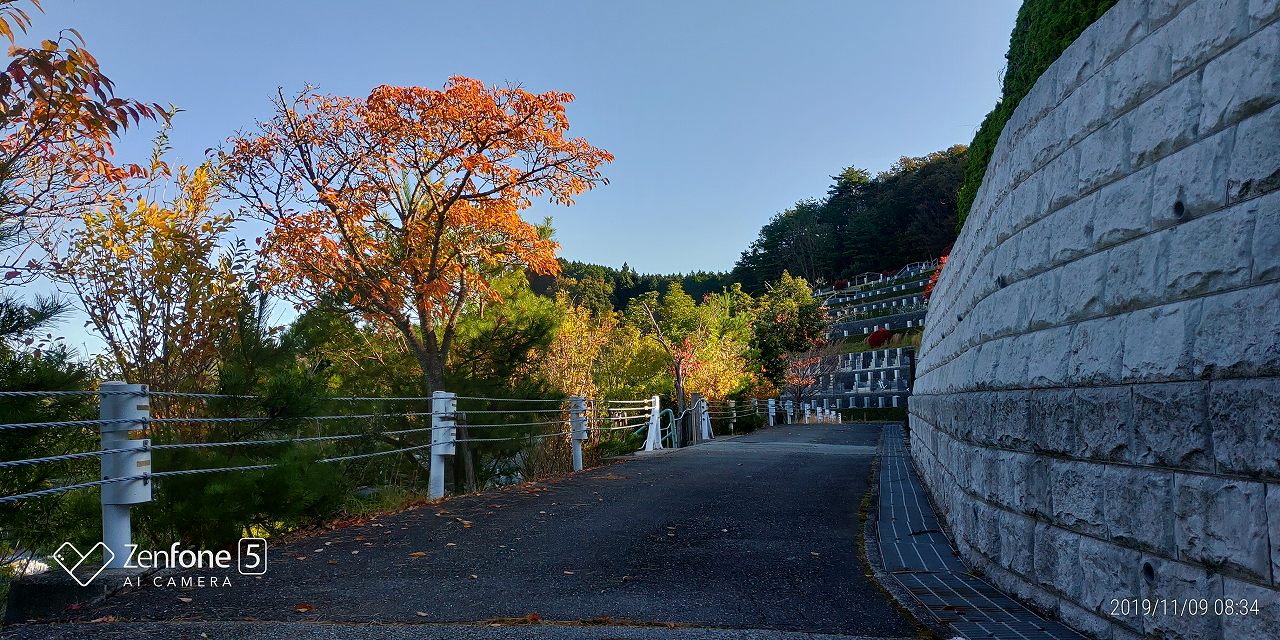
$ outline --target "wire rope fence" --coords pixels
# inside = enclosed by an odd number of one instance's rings
[[[0,509],[35,512],[43,499],[98,491],[102,517],[102,540],[115,557],[106,566],[121,567],[133,537],[132,507],[146,505],[148,527],[161,518],[155,514],[171,507],[191,518],[203,500],[253,500],[255,492],[278,498],[273,505],[290,505],[288,488],[303,486],[318,492],[331,485],[375,487],[425,484],[428,499],[442,499],[450,485],[455,492],[477,489],[477,477],[490,486],[538,479],[595,466],[615,455],[685,446],[713,438],[717,430],[733,434],[740,425],[771,425],[786,416],[780,399],[708,400],[697,397],[678,414],[661,406],[660,399],[483,397],[437,391],[429,396],[339,396],[294,403],[274,403],[264,396],[152,390],[145,385],[108,382],[95,391],[0,391],[0,403],[76,404],[83,419],[0,422],[0,441],[12,459],[0,460]],[[246,489],[219,479],[239,474],[258,474]],[[97,419],[84,416],[96,401]],[[230,526],[211,521],[207,527]]]

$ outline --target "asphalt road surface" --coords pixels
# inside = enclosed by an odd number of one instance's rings
[[[593,469],[561,480],[466,496],[273,546],[266,575],[257,578],[199,571],[175,575],[177,586],[144,584],[56,622],[13,626],[0,633],[2,638],[234,638],[238,639],[419,638],[757,638],[764,640],[835,637],[914,637],[918,628],[895,608],[868,575],[857,550],[858,510],[867,488],[880,427],[872,425],[785,426]],[[184,577],[230,578],[231,586],[181,587]]]

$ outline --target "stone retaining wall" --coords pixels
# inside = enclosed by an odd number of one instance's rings
[[[967,560],[999,585],[1099,638],[1134,638],[1146,634],[1202,640],[1280,639],[1280,232],[1280,0],[1121,1],[1071,45],[1037,83],[1006,126],[974,206],[930,302],[910,414],[912,455]],[[1113,599],[1165,599],[1166,607],[1203,599],[1208,615],[1117,613]],[[1220,598],[1259,600],[1257,615],[1215,615]]]

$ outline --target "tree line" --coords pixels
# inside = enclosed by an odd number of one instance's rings
[[[849,167],[835,177],[824,198],[801,201],[771,218],[734,266],[730,276],[748,291],[758,291],[779,279],[784,272],[799,276],[816,286],[824,286],[866,272],[890,271],[909,263],[937,258],[956,239],[956,196],[964,174],[966,147],[958,145],[920,157],[903,157],[888,170],[874,175],[863,169]]]

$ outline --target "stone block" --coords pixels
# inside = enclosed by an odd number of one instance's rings
[[[1251,377],[1273,376],[1280,373],[1280,343],[1275,337],[1280,334],[1280,313],[1276,312],[1276,301],[1280,299],[1280,283],[1270,283],[1201,298],[1200,320],[1196,325],[1192,355],[1192,375],[1196,377]]]
[[[1083,31],[1077,38],[1051,65],[1042,78],[1051,82],[1048,101],[1052,104],[1064,98],[1101,69],[1097,59],[1095,44],[1098,30],[1091,26]],[[1050,83],[1037,82],[1038,85]]]
[[[966,412],[964,417],[965,423],[961,430],[964,434],[964,439],[979,442],[993,442],[992,421],[993,417],[993,394],[986,392],[977,392],[966,394],[967,400],[965,404]]]
[[[993,388],[1002,389],[1023,387],[1027,378],[1028,362],[1031,342],[1030,338],[1024,335],[1014,335],[990,342],[984,344],[984,348],[995,347],[999,348],[999,356],[993,376],[991,380]]]
[[[1265,112],[1249,118],[1239,124],[1236,130],[1234,145],[1227,176],[1227,196],[1229,202],[1234,203],[1271,192],[1280,188],[1280,106],[1274,106]],[[1275,71],[1280,76],[1280,68]]]
[[[1168,32],[1160,31],[1150,36],[1140,45],[1123,52],[1114,64],[1110,65],[1105,72],[1109,77],[1109,110],[1113,117],[1155,94],[1169,84],[1171,70]],[[1143,3],[1122,4],[1116,6],[1144,7]]]
[[[1016,262],[1007,268],[1008,277],[1017,280],[1025,279],[1040,272],[1046,268],[1049,256],[1050,238],[1055,229],[1050,223],[1052,218],[1057,218],[1055,214],[1047,218],[1043,218],[1029,225],[1004,244],[1017,243]],[[990,281],[982,283],[989,286]]]
[[[1121,121],[1130,122],[1129,153],[1136,167],[1145,166],[1186,146],[1196,139],[1201,105],[1201,88],[1199,76],[1194,74],[1183,78],[1153,96],[1122,117]]]
[[[1280,513],[1280,484],[1265,484],[1268,523],[1270,531],[1269,535],[1271,542],[1271,560],[1272,586],[1280,591],[1280,544],[1275,543],[1280,540],[1280,516],[1275,515]]]
[[[1093,232],[1095,216],[1094,209],[1099,196],[1095,193],[1076,200],[1043,221],[1049,224],[1050,231],[1048,235],[1048,263],[1056,265],[1081,257],[1089,253],[1094,245]]]
[[[1024,576],[1034,575],[1034,536],[1035,520],[1029,517],[1001,510],[998,514],[999,526],[1002,532],[1000,540],[1000,557],[1004,568]]]
[[[1132,156],[1120,150],[1128,149],[1131,130],[1138,127],[1130,118],[1120,118],[1103,125],[1078,144],[1079,158],[1076,192],[1081,194],[1086,193],[1128,174],[1134,166]],[[1076,195],[1072,194],[1060,202],[1064,204]]]
[[[1170,608],[1171,604],[1203,599],[1211,603],[1222,596],[1222,577],[1200,567],[1184,564],[1159,555],[1144,554],[1142,558],[1143,579],[1141,593],[1136,595],[1159,605],[1143,619],[1143,630],[1154,637],[1166,638],[1170,640],[1223,640],[1220,618],[1211,614],[1195,616],[1181,615]]]
[[[1202,82],[1203,107],[1200,111],[1199,130],[1202,135],[1233,124],[1280,101],[1280,23],[1274,23],[1210,62],[1204,68]]]
[[[1051,212],[1060,208],[1080,195],[1080,176],[1081,154],[1080,145],[1066,150],[1049,163],[1042,172],[1040,204],[1045,212]]]
[[[1085,608],[1132,627],[1141,629],[1142,625],[1140,612],[1130,611],[1129,615],[1114,611],[1111,600],[1139,593],[1141,580],[1141,554],[1137,551],[1092,538],[1083,538],[1080,544],[1080,559],[1084,576],[1080,604]]]
[[[1133,405],[1135,424],[1131,462],[1184,469],[1213,471],[1213,460],[1211,430],[1207,419],[1208,383],[1199,381],[1157,384],[1141,384],[1133,386]]]
[[[1154,167],[1148,167],[1104,187],[1100,192],[1095,202],[1092,235],[1095,249],[1102,249],[1144,233],[1150,228],[1152,189]]]
[[[1147,235],[1107,250],[1108,269],[1103,296],[1103,307],[1106,312],[1113,315],[1156,302],[1160,299],[1164,265],[1162,239],[1155,235]]]
[[[1152,194],[1152,229],[1166,227],[1223,207],[1226,203],[1226,175],[1232,154],[1233,130],[1225,130],[1160,160],[1156,165]]]
[[[1065,264],[1058,271],[1058,284],[1057,307],[1053,315],[1060,321],[1078,321],[1097,316],[1102,312],[1102,299],[1109,266],[1108,257],[1105,253],[1096,253]]]
[[[1082,387],[1074,390],[1075,420],[1080,433],[1079,454],[1086,458],[1107,461],[1120,461],[1128,459],[1132,445],[1134,425],[1132,394],[1132,388],[1128,386],[1107,386],[1103,387]]]
[[[1059,272],[1055,270],[1040,273],[1025,281],[1028,286],[1030,296],[1025,302],[1028,316],[1025,331],[1030,332],[1045,329],[1060,322],[1058,315],[1059,308],[1058,299],[1058,292]]]
[[[1179,559],[1204,565],[1226,575],[1242,576],[1254,580],[1271,581],[1265,489],[1262,483],[1219,477],[1177,473],[1174,483],[1175,537]]]
[[[1116,632],[1121,628],[1113,621],[1101,613],[1081,607],[1076,602],[1064,600],[1060,604],[1058,613],[1063,623],[1094,640],[1116,640]]]
[[[1119,380],[1123,349],[1124,326],[1120,317],[1105,317],[1078,323],[1073,329],[1069,373],[1072,381],[1077,384],[1106,384]]]
[[[1079,560],[1080,535],[1043,522],[1037,522],[1034,531],[1034,558],[1035,580],[1038,584],[1073,599],[1079,599],[1083,577]]]
[[[1124,349],[1121,366],[1121,378],[1126,381],[1158,381],[1186,379],[1191,377],[1194,333],[1200,303],[1197,299],[1135,311],[1125,316]]]
[[[1223,578],[1223,597],[1232,600],[1238,605],[1242,601],[1251,604],[1257,602],[1257,614],[1221,616],[1221,621],[1224,640],[1274,640],[1280,637],[1280,607],[1275,604],[1280,601],[1280,593],[1273,589],[1230,578]]]
[[[1173,488],[1173,473],[1118,465],[1107,467],[1103,477],[1108,490],[1106,501],[1106,515],[1112,541],[1121,546],[1159,552],[1171,557],[1174,553]]]
[[[1027,169],[1031,172],[1038,170],[1059,153],[1070,143],[1069,132],[1064,131],[1064,127],[1068,121],[1065,109],[1055,109],[1048,112],[1037,122],[1027,130],[1025,139],[1018,145],[1026,148],[1028,154],[1021,160],[1029,165]]]
[[[1073,394],[1070,389],[1031,390],[1028,405],[1028,429],[1027,436],[1034,451],[1047,452],[1063,455],[1073,455],[1080,447],[1081,435],[1075,417],[1075,408]]]
[[[1148,21],[1151,28],[1153,29],[1165,23],[1176,16],[1180,12],[1195,0],[1148,0]]]
[[[1165,261],[1163,295],[1164,299],[1176,299],[1218,291],[1247,284],[1250,279],[1254,230],[1256,211],[1246,205],[1237,205],[1179,225],[1164,233],[1168,240],[1167,257]]]
[[[1208,413],[1217,472],[1223,473],[1280,478],[1280,411],[1280,379],[1274,378],[1232,379],[1214,382],[1209,386]],[[1275,518],[1280,523],[1280,511]]]
[[[958,368],[971,377],[972,383],[971,387],[975,389],[986,389],[997,388],[993,382],[996,376],[1003,344],[1006,339],[1002,339],[985,342],[966,352]]]
[[[1256,283],[1280,278],[1280,191],[1248,202],[1243,205],[1249,207],[1256,219],[1253,236],[1251,280]]]
[[[1239,0],[1199,0],[1180,13],[1164,27],[1168,30],[1172,57],[1172,72],[1176,76],[1202,64],[1236,43],[1245,35],[1248,25],[1247,2]]]
[[[1001,392],[992,395],[991,418],[991,440],[987,442],[978,441],[981,444],[992,444],[1014,450],[1031,451],[1032,445],[1029,435],[1030,407],[1030,392],[1018,390]]]
[[[1072,326],[1066,325],[1037,331],[1026,336],[1030,341],[1030,349],[1025,380],[1027,387],[1053,387],[1062,386],[1067,381],[1068,364],[1070,357]]]
[[[1046,168],[1032,175],[1020,183],[1009,194],[1010,209],[1011,233],[1015,232],[1042,217],[1046,212],[1042,197],[1043,184],[1046,179]]]
[[[1060,526],[1091,535],[1106,538],[1108,533],[1105,505],[1107,489],[1103,472],[1105,467],[1101,464],[1054,459],[1051,463],[1051,504],[1054,522]]]
[[[1248,12],[1251,30],[1256,30],[1263,25],[1280,16],[1280,0],[1250,0],[1248,8]]]
[[[1111,117],[1108,107],[1107,73],[1094,74],[1067,97],[1053,113],[1060,113],[1059,123],[1055,128],[1061,142],[1072,145],[1080,142],[1109,121]]]
[[[1000,476],[1000,485],[1007,487],[1005,498],[1002,502],[1015,512],[1035,516],[1051,517],[1050,487],[1051,483],[1050,460],[1037,455],[1017,452],[1006,452],[1003,457],[1003,465]]]
[[[1118,2],[1091,26],[1098,31],[1095,41],[1097,59],[1101,65],[1126,66],[1139,62],[1125,59],[1132,47],[1147,37],[1150,30],[1147,15],[1146,2]],[[1152,48],[1152,43],[1148,39],[1140,48]]]

